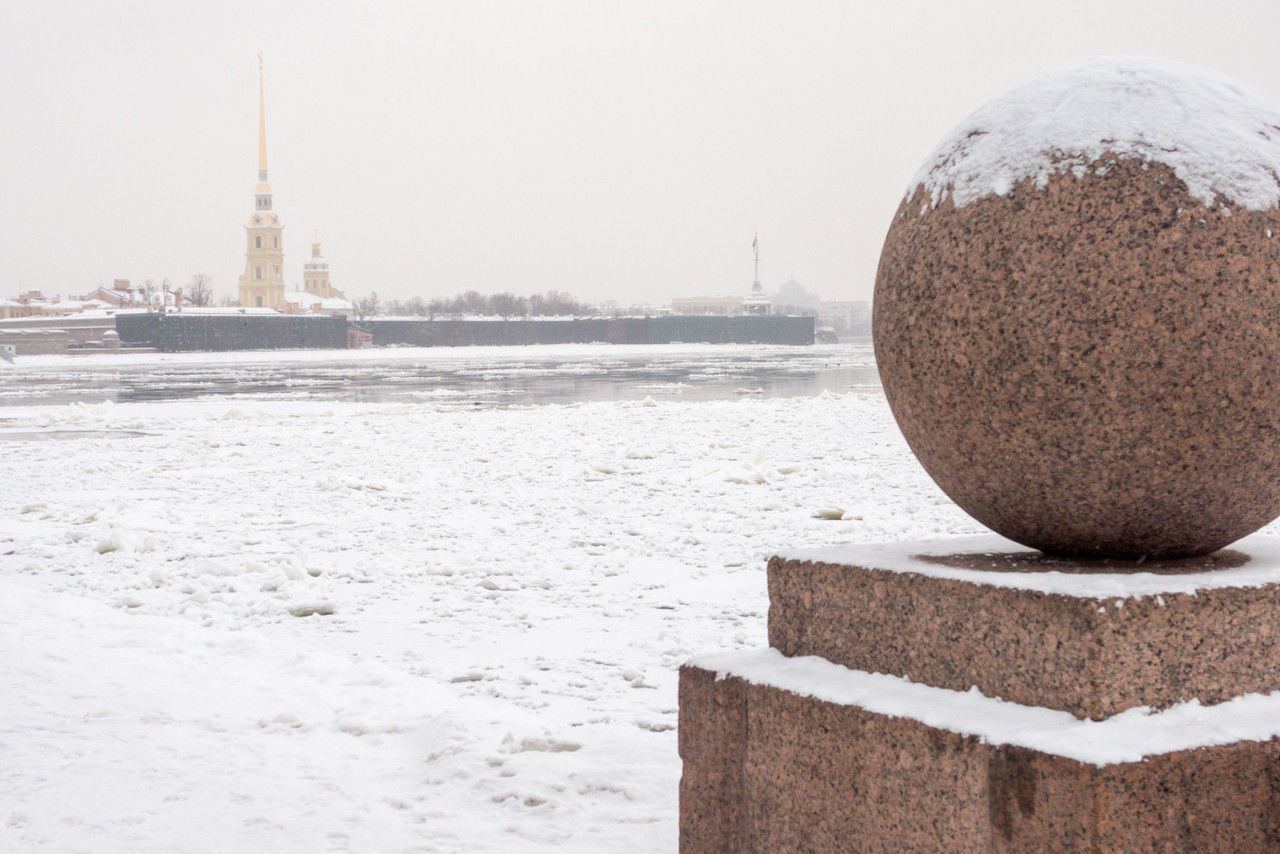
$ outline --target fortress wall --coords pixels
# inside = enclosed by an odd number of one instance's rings
[[[153,314],[131,313],[115,317],[122,346],[151,346],[167,352],[278,349],[345,349],[348,327],[372,333],[375,345],[434,346],[477,346],[585,343],[643,344],[686,343],[751,343],[807,346],[814,342],[814,318],[793,316],[672,316],[615,318],[478,320],[383,319],[354,322],[338,317],[219,314]]]
[[[354,325],[373,334],[375,345],[460,346],[581,343],[646,344],[683,343],[750,343],[796,345],[811,345],[814,341],[814,318],[793,316],[659,316],[611,318],[482,320],[373,319]]]

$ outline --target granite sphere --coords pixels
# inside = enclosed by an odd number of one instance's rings
[[[1052,554],[1130,559],[1187,557],[1212,552],[1280,516],[1280,105],[1228,77],[1191,66],[1143,58],[1103,56],[1044,72],[980,108],[944,139],[911,182],[886,238],[877,274],[873,326],[877,362],[890,406],[910,447],[940,487],[977,520],[1013,540]]]

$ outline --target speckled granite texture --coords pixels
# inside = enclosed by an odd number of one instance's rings
[[[1168,166],[1103,156],[1079,177],[1061,172],[1040,189],[1028,178],[1003,195],[988,195],[957,209],[947,198],[932,208],[923,189],[903,202],[889,230],[880,261],[873,304],[876,359],[890,406],[912,450],[946,493],[979,521],[1017,542],[1057,554],[1135,558],[1205,554],[1255,530],[1280,514],[1280,271],[1280,210],[1253,211],[1228,204],[1208,208],[1190,195]]]
[[[1280,586],[1204,589],[1197,593],[1099,600],[951,580],[857,566],[775,559],[768,564],[770,645],[788,656],[816,655],[852,669],[902,676],[929,685],[963,691],[976,685],[983,694],[1025,704],[1068,711],[1078,717],[1100,719],[1139,705],[1161,709],[1192,698],[1211,705],[1245,693],[1280,691]],[[1216,555],[1184,562],[1188,571],[1215,565]]]
[[[685,762],[680,797],[681,852],[790,851],[1256,851],[1280,849],[1280,742],[1247,742],[1175,752],[1136,762],[1099,767],[1023,748],[995,747],[905,718],[892,718],[729,677],[717,681],[715,672],[685,666],[680,673],[680,753]]]

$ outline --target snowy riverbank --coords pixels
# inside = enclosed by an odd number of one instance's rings
[[[767,603],[763,562],[773,550],[979,531],[933,486],[904,446],[879,393],[799,398],[597,403],[472,411],[438,405],[224,400],[5,408],[5,430],[135,430],[149,435],[5,443],[0,465],[0,697],[0,848],[9,851],[205,851],[675,850],[677,817],[676,668],[692,655],[764,645]]]

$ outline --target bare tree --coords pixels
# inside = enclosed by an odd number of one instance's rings
[[[376,316],[381,313],[381,304],[375,290],[370,296],[358,299],[353,306],[357,321],[362,322],[368,318]]]
[[[485,296],[476,291],[469,291],[451,298],[438,298],[425,302],[420,298],[414,298],[398,306],[404,313],[427,317],[471,315],[498,315],[504,317],[523,316],[597,316],[603,313],[600,308],[579,302],[568,293],[551,291],[526,297],[507,292]]]
[[[213,299],[212,279],[208,275],[201,273],[193,275],[188,285],[186,294],[192,305],[203,307],[212,305]]]
[[[577,301],[568,293],[553,291],[548,291],[543,294],[536,294],[528,298],[529,310],[531,314],[542,316],[587,315],[596,313],[592,308]]]
[[[488,309],[490,313],[506,318],[527,313],[527,302],[509,292],[505,292],[489,296]]]

